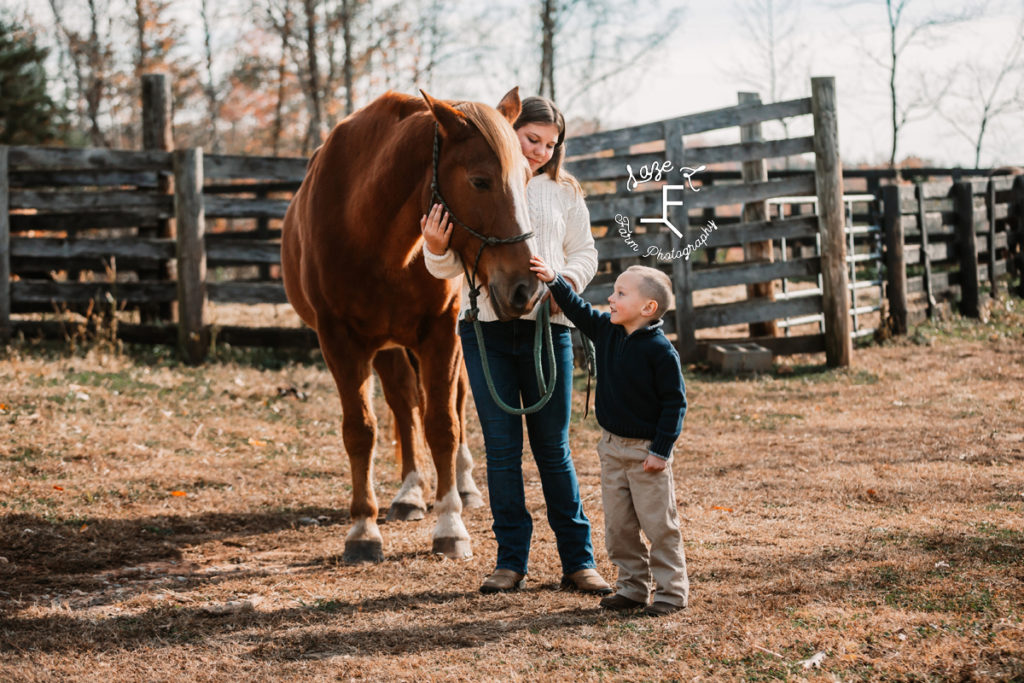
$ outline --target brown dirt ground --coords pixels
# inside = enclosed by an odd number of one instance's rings
[[[469,561],[451,561],[429,553],[433,515],[421,522],[384,524],[386,561],[376,566],[344,566],[340,560],[348,518],[348,465],[340,445],[338,400],[323,365],[225,349],[200,369],[179,365],[166,350],[106,351],[102,344],[73,354],[31,343],[15,343],[0,360],[0,680],[446,680],[1013,679],[1024,679],[1024,303],[1009,299],[990,307],[985,324],[956,318],[918,328],[907,338],[857,350],[850,370],[823,370],[821,356],[783,360],[772,375],[729,381],[692,366],[686,373],[690,406],[674,469],[692,588],[692,606],[679,616],[658,620],[602,613],[591,598],[556,591],[559,569],[534,467],[528,464],[527,498],[537,522],[528,590],[514,595],[482,596],[475,590],[492,565],[495,550],[486,507],[465,513],[476,555]],[[594,418],[580,421],[583,393],[579,391],[571,438],[602,574],[615,575],[605,556]],[[377,492],[385,505],[398,487],[388,416],[382,412]],[[472,417],[470,446],[482,454],[480,430]],[[821,651],[820,669],[800,664]]]

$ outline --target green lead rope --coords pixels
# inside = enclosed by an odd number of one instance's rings
[[[487,387],[493,400],[502,411],[514,415],[523,415],[532,414],[542,409],[550,399],[554,392],[557,380],[557,370],[550,321],[550,305],[547,300],[542,304],[538,314],[535,329],[533,358],[540,399],[533,405],[519,408],[510,406],[499,397],[494,385],[487,360],[484,340],[480,323],[475,314],[475,300],[467,316],[471,317],[480,352],[482,366]],[[542,361],[543,347],[546,342],[550,378],[545,379],[542,369]]]

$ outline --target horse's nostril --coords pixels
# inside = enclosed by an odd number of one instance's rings
[[[512,300],[513,305],[517,308],[525,308],[532,295],[532,288],[525,282],[520,282],[515,287],[513,291]]]

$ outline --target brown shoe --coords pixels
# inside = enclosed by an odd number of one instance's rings
[[[525,587],[525,575],[506,569],[496,569],[491,575],[486,578],[478,590],[484,594],[490,594],[502,592],[507,592],[519,590]]]
[[[620,594],[614,594],[601,599],[599,603],[600,607],[611,610],[620,611],[629,611],[645,607],[646,603],[634,600]]]
[[[609,585],[598,573],[595,569],[582,569],[570,574],[563,575],[559,590],[572,590],[588,594],[603,595],[607,595],[613,593],[612,589]]]
[[[650,617],[661,617],[670,615],[683,609],[683,607],[664,602],[658,601],[644,609],[643,614]]]

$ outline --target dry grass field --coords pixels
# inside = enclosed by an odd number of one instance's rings
[[[73,351],[20,341],[0,354],[0,680],[71,680],[766,680],[1023,680],[1024,670],[1024,303],[1011,299],[993,304],[984,323],[956,318],[924,326],[899,341],[857,349],[851,370],[824,370],[820,356],[782,360],[773,375],[731,381],[691,366],[686,373],[690,406],[674,470],[692,586],[690,609],[663,620],[603,613],[594,599],[557,591],[559,569],[534,467],[528,464],[527,498],[537,522],[528,590],[517,594],[482,596],[475,590],[492,566],[495,551],[487,508],[465,513],[476,555],[469,561],[452,561],[429,554],[432,521],[383,523],[386,559],[379,565],[345,566],[340,560],[348,518],[348,465],[340,442],[338,401],[328,374],[315,359],[219,349],[211,363],[194,369],[180,365],[166,349],[108,350],[101,343]],[[577,392],[572,441],[602,574],[614,577],[605,558],[594,417],[581,421],[583,393]],[[381,410],[377,473],[379,498],[386,504],[398,488],[389,417]],[[474,415],[469,444],[478,456],[483,448]],[[484,490],[483,465],[475,475]]]

